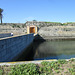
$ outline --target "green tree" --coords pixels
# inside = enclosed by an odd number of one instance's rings
[[[36,21],[38,20],[34,20],[32,21]]]
[[[3,14],[2,16],[3,9],[0,8],[0,16],[1,23],[2,25],[2,20]]]

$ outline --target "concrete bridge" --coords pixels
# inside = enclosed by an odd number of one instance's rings
[[[14,58],[17,58],[22,52],[26,50],[27,47],[32,43],[34,38],[34,34],[25,34],[27,35],[14,36],[10,37],[0,38],[0,62],[8,62],[13,60],[17,60]]]

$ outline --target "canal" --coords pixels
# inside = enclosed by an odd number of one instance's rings
[[[51,59],[64,59],[75,58],[75,40],[53,40],[49,41],[46,41],[40,44],[36,49],[35,55],[34,56],[34,60],[38,60]],[[37,45],[37,44],[38,43],[34,44]]]
[[[50,40],[46,41],[36,40],[38,41],[34,41],[32,47],[28,49],[30,49],[30,51],[27,55],[26,57],[25,54],[27,52],[24,52],[18,60],[21,61],[29,60],[27,61],[32,60],[39,60],[52,59],[66,59],[75,58],[75,40]]]

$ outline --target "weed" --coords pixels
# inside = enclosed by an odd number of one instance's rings
[[[55,70],[56,73],[60,73],[60,71],[59,70]]]
[[[75,69],[74,68],[70,68],[68,69],[71,74],[74,73],[75,73]]]
[[[0,69],[0,75],[4,74],[3,73],[3,70]]]
[[[49,62],[45,61],[44,61],[40,63],[44,66],[45,66],[49,64]]]
[[[17,75],[23,75],[23,74],[27,75],[31,75],[38,74],[39,73],[36,65],[34,64],[25,64],[21,65],[18,65],[14,67],[13,66],[10,74]]]
[[[71,62],[75,61],[75,59],[71,58],[73,59],[70,59]]]
[[[59,58],[58,62],[59,64],[63,64],[67,63],[67,61],[63,59],[64,60],[60,60]]]

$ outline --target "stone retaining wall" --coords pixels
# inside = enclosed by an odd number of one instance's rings
[[[39,27],[50,26],[75,26],[75,22],[69,22],[65,23],[55,22],[51,22],[39,21],[28,21],[24,24],[28,26],[28,25],[31,26],[29,25],[34,25]]]
[[[28,26],[34,25],[39,27],[50,26],[61,26],[62,23],[56,22],[44,22],[38,21],[40,22],[36,21],[28,21],[25,23],[27,27]]]
[[[42,36],[42,37],[45,36],[57,36],[60,37],[58,36],[69,37],[75,37],[75,26],[48,26],[50,27],[45,26],[47,27],[42,27],[39,29],[38,34]]]
[[[27,29],[25,25],[20,25],[14,24],[16,25],[11,24],[8,24],[4,25],[0,25],[0,33],[13,33],[17,35],[18,34],[23,34],[24,32],[24,35],[27,31]]]

